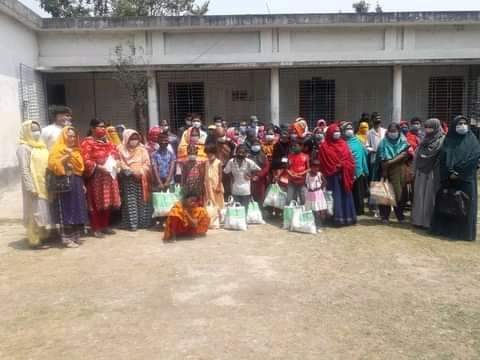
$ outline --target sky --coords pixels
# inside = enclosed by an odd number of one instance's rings
[[[209,15],[234,14],[300,13],[346,12],[351,12],[353,0],[336,0],[332,1],[320,0],[232,0],[210,0]],[[475,0],[381,0],[379,1],[385,11],[430,11],[453,10],[480,10],[480,1]],[[36,0],[19,0],[23,3],[44,17],[46,14],[42,12]],[[369,0],[374,8],[377,1]],[[203,0],[196,0],[200,2]]]

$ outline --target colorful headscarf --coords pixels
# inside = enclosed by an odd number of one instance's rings
[[[117,128],[113,126],[109,126],[106,130],[106,136],[108,140],[109,141],[116,146],[120,145],[122,142],[118,133]]]
[[[49,153],[45,144],[40,140],[34,140],[32,133],[32,125],[34,124],[38,125],[39,130],[41,128],[38,122],[29,120],[21,124],[19,142],[30,147],[31,148],[30,163],[30,170],[35,191],[38,195],[39,198],[48,199],[48,196],[46,182],[46,170],[48,167],[48,161]]]
[[[359,138],[355,136],[353,136],[346,139],[348,145],[351,151],[355,161],[355,175],[357,178],[363,175],[368,175],[369,173],[367,157],[368,153],[366,148],[361,142]],[[350,125],[353,130],[353,124],[350,122],[345,122],[342,127],[342,133],[345,134],[345,132]]]
[[[318,155],[320,162],[320,169],[323,175],[328,176],[334,175],[340,172],[343,186],[346,192],[351,192],[353,187],[355,170],[355,163],[352,154],[348,145],[343,139],[333,139],[333,133],[341,131],[337,124],[331,124],[328,128],[325,140],[320,146],[320,150]]]
[[[392,130],[390,129],[394,126],[399,133],[399,137],[395,140],[390,139],[387,134],[384,138],[380,143],[377,152],[378,159],[382,161],[388,161],[393,159],[403,152],[407,151],[410,146],[405,137],[401,132],[399,124],[393,123],[389,126],[388,130]]]
[[[67,126],[62,129],[62,132],[50,152],[49,160],[48,165],[49,169],[57,176],[61,176],[65,175],[65,167],[61,160],[62,157],[67,154],[67,133],[71,130],[75,132],[76,140],[74,146],[70,148],[71,152],[71,156],[70,163],[72,166],[72,171],[75,175],[82,176],[85,168],[83,159],[81,154],[79,137],[77,132],[75,128],[71,126]]]
[[[369,126],[368,122],[364,121],[363,121],[361,122],[360,122],[358,130],[356,135],[359,140],[365,145],[367,142],[368,136]]]

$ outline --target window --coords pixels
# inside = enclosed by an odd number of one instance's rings
[[[463,113],[464,81],[463,77],[431,77],[429,83],[429,92],[428,115],[431,118],[437,118],[443,121],[450,122],[455,116]]]
[[[322,118],[328,121],[332,121],[335,120],[335,97],[336,91],[335,84],[335,80],[327,80],[320,78],[314,78],[311,80],[301,80],[299,83],[299,115],[306,119],[310,127],[315,127],[316,121]]]
[[[169,82],[168,87],[170,123],[176,129],[183,126],[186,115],[190,113],[200,114],[203,118],[205,109],[204,100],[204,82],[191,82],[187,83],[181,82]]]
[[[235,102],[245,101],[249,101],[248,91],[246,90],[233,90],[232,93],[232,101]]]

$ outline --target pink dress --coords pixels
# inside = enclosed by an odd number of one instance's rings
[[[321,173],[317,173],[317,176],[312,176],[309,172],[306,177],[306,184],[307,190],[305,207],[307,210],[311,210],[315,212],[319,211],[323,211],[327,210],[327,203],[325,199],[324,193],[322,189],[322,177]]]

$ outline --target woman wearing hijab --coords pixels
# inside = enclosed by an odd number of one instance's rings
[[[407,181],[407,162],[409,159],[408,151],[410,147],[406,139],[400,132],[400,127],[398,123],[393,123],[389,125],[385,138],[380,143],[377,150],[377,160],[376,164],[377,174],[377,178],[387,179],[392,185],[395,193],[395,198],[397,205],[394,209],[397,218],[399,222],[403,222],[405,218],[404,211],[407,193],[406,187]],[[383,222],[388,223],[392,206],[387,206],[379,205],[380,214]]]
[[[458,240],[474,241],[476,237],[477,209],[477,169],[480,156],[480,145],[477,139],[468,126],[467,119],[463,116],[457,116],[452,123],[446,136],[442,147],[440,151],[440,179],[442,188],[449,188],[455,191],[460,191],[467,195],[469,199],[466,217],[461,217],[453,218],[445,215],[440,212],[437,204],[436,204],[432,221],[432,226],[431,230],[433,234],[447,237]]]
[[[262,205],[265,197],[265,194],[268,182],[268,177],[270,169],[270,164],[267,157],[263,151],[261,144],[259,140],[255,140],[252,144],[248,158],[254,161],[255,163],[261,170],[253,175],[252,180],[252,197],[258,204]]]
[[[367,197],[369,168],[368,170],[368,152],[366,148],[354,134],[353,125],[351,122],[345,122],[342,128],[343,135],[352,153],[355,163],[355,181],[353,187],[353,196],[357,215],[364,215],[365,198]]]
[[[106,137],[106,133],[105,124],[98,120],[92,120],[90,124],[90,131],[91,135],[84,139],[80,147],[85,166],[84,177],[85,175],[87,190],[87,201],[91,228],[95,237],[102,238],[105,234],[112,235],[116,233],[111,229],[111,211],[115,209],[119,209],[121,204],[117,175],[119,168],[118,160],[119,158],[115,145],[109,142]]]
[[[319,119],[321,120],[318,120],[315,128],[313,132],[316,133],[325,133],[327,128],[327,122],[323,119]]]
[[[122,142],[117,130],[117,128],[113,126],[108,126],[106,129],[107,133],[107,137],[108,141],[116,146],[120,145]]]
[[[369,125],[367,121],[363,121],[359,123],[359,125],[358,130],[356,135],[360,142],[367,148],[368,148],[368,137]]]
[[[75,128],[68,126],[63,128],[62,133],[50,152],[48,166],[50,171],[56,176],[69,176],[71,185],[71,191],[56,194],[57,198],[59,219],[62,227],[62,243],[67,247],[74,248],[81,244],[80,238],[84,230],[84,225],[88,223],[88,214],[85,193],[85,187],[83,178],[84,168],[84,162],[81,155],[79,138]]]
[[[159,143],[158,145],[159,138],[162,133],[162,130],[160,126],[155,126],[149,129],[147,136],[147,142],[145,145],[146,150],[148,151],[149,155],[153,155],[152,154],[159,149]],[[125,129],[124,134],[123,138],[124,137],[125,137]]]
[[[48,158],[49,154],[46,145],[40,140],[41,132],[40,123],[33,121],[26,121],[21,126],[19,145],[17,152],[17,156],[21,173],[21,178],[23,201],[23,222],[27,232],[27,236],[28,244],[33,248],[43,248],[42,242],[48,238],[48,228],[53,224],[51,216],[46,183],[46,170],[48,166]]]
[[[321,173],[327,178],[327,190],[332,191],[334,202],[334,213],[333,220],[335,225],[340,226],[352,225],[356,223],[357,219],[352,193],[355,173],[355,162],[347,143],[341,137],[341,131],[337,124],[331,124],[328,128],[325,140],[321,145],[318,155],[320,168]]]
[[[150,226],[152,213],[150,202],[150,192],[151,164],[149,155],[144,145],[140,143],[140,136],[138,132],[128,128],[124,132],[122,145],[118,148],[120,159],[121,172],[120,177],[122,205],[122,223],[121,227],[133,231]]]
[[[425,137],[418,147],[413,165],[413,169],[415,178],[414,185],[414,194],[411,219],[413,225],[425,228],[430,228],[434,209],[436,195],[440,187],[439,158],[440,152],[445,136],[443,133],[440,120],[436,119],[430,119],[425,122]]]

